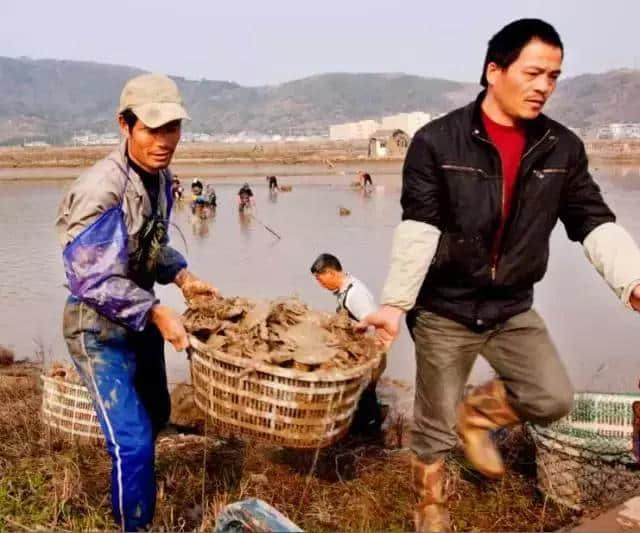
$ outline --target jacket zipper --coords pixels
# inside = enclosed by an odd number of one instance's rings
[[[492,259],[491,270],[490,268],[492,282],[496,280],[496,276],[498,257],[497,253],[493,255]],[[504,207],[505,209],[504,201],[504,176],[502,176],[502,170],[501,173],[502,186],[501,193],[501,210],[500,217],[501,225],[504,215]],[[486,143],[492,147],[499,155],[499,152],[495,144],[488,139],[486,139],[479,134],[478,130],[476,130],[476,137],[480,140]]]
[[[505,189],[504,176],[502,176],[501,205],[501,212],[500,216],[501,226],[504,222],[503,233],[500,237],[501,242],[504,240],[504,231],[506,228],[506,220],[504,220],[505,204]],[[544,141],[551,131],[547,130],[544,135],[523,154],[521,158],[521,162],[536,148]],[[498,249],[492,258],[491,273],[491,280],[495,282],[497,273],[497,265],[499,258],[499,251]],[[497,149],[493,143],[489,140],[484,138],[480,135],[476,134],[478,139],[490,145],[497,151]]]
[[[440,168],[447,170],[455,170],[469,172],[476,172],[485,176],[488,174],[482,169],[474,167],[457,165],[447,164],[442,164]]]

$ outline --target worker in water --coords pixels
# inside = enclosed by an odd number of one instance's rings
[[[240,212],[251,208],[255,206],[255,202],[254,195],[248,183],[245,182],[238,192],[238,205]]]
[[[214,188],[212,184],[207,184],[204,191],[204,196],[210,208],[217,208],[217,196]]]
[[[336,256],[324,252],[318,256],[311,266],[311,272],[322,287],[332,292],[336,296],[337,302],[336,312],[346,312],[353,321],[360,321],[377,309],[373,296],[364,283],[354,276],[344,271],[340,262]],[[378,400],[376,390],[377,381],[386,367],[386,359],[384,355],[380,365],[376,370],[370,384],[363,393],[360,399],[351,428],[352,432],[372,434],[379,432],[385,415],[386,406],[382,406]]]
[[[184,190],[178,177],[178,175],[174,175],[172,180],[171,191],[172,196],[175,201],[181,200],[183,196]]]
[[[276,176],[267,176],[266,179],[268,181],[269,191],[271,192],[278,191],[279,189],[277,180]]]
[[[192,182],[191,186],[192,196],[192,201],[196,200],[198,197],[202,195],[204,187],[202,182],[199,178],[195,178]]]
[[[64,311],[63,328],[70,355],[93,401],[112,463],[111,499],[114,518],[123,531],[135,531],[151,527],[155,506],[155,439],[169,419],[170,405],[163,344],[168,340],[178,352],[189,347],[188,337],[179,315],[171,308],[161,304],[154,290],[155,283],[178,285],[186,299],[199,295],[215,297],[217,290],[191,273],[183,256],[168,244],[168,225],[172,204],[170,163],[180,138],[182,120],[189,119],[177,86],[169,77],[158,74],[143,74],[128,81],[122,90],[117,120],[124,139],[119,148],[80,175],[66,193],[58,209],[56,231],[63,248],[63,261],[70,291]]]
[[[369,189],[373,187],[372,179],[369,173],[365,172],[364,172],[360,174],[361,182],[361,186],[365,189]]]

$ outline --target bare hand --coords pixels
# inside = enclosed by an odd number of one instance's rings
[[[377,341],[387,349],[398,335],[400,328],[400,321],[405,311],[392,306],[383,305],[376,311],[370,314],[357,324],[356,328],[362,331],[366,330],[369,326],[374,326],[376,334]]]
[[[204,296],[212,298],[216,298],[219,297],[219,292],[217,288],[199,278],[184,268],[178,274],[175,279],[176,285],[181,289],[186,300],[189,300],[198,296]]]
[[[189,344],[187,333],[181,320],[177,313],[169,307],[157,304],[151,308],[150,315],[150,321],[155,324],[164,339],[172,344],[177,351],[181,351],[187,348]]]
[[[635,311],[640,311],[640,285],[637,285],[632,291],[630,297],[629,302],[632,307]]]

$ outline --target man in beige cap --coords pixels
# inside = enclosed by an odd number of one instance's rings
[[[152,523],[155,501],[154,440],[169,418],[170,405],[164,357],[164,340],[169,341],[178,351],[188,347],[187,334],[176,311],[160,304],[153,289],[155,283],[176,283],[187,299],[199,294],[216,296],[217,290],[188,271],[185,259],[168,244],[167,228],[172,204],[170,163],[180,138],[181,121],[189,118],[176,84],[162,74],[144,74],[129,80],[122,91],[118,113],[119,126],[124,138],[118,149],[86,171],[73,183],[60,204],[56,224],[57,234],[64,249],[63,260],[71,294],[65,306],[63,328],[70,355],[93,399],[112,461],[112,502],[114,518],[123,530],[132,531],[147,527]]]

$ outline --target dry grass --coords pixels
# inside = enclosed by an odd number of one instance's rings
[[[384,442],[350,439],[319,453],[294,451],[254,445],[248,446],[239,441],[221,441],[196,435],[165,435],[159,439],[157,456],[158,500],[154,529],[168,531],[211,531],[217,513],[225,504],[249,497],[259,497],[274,506],[307,531],[411,531],[411,509],[413,502],[410,486],[407,451],[398,447],[405,431],[402,420],[398,420],[389,431]],[[3,369],[0,375],[0,529],[104,530],[116,528],[110,516],[108,456],[101,448],[71,444],[46,432],[39,421],[40,393],[36,368],[14,366]],[[535,490],[531,444],[517,433],[504,442],[511,471],[501,482],[491,482],[475,474],[458,457],[451,460],[452,496],[450,502],[457,530],[510,530],[531,531],[554,530],[576,518],[542,499]]]

